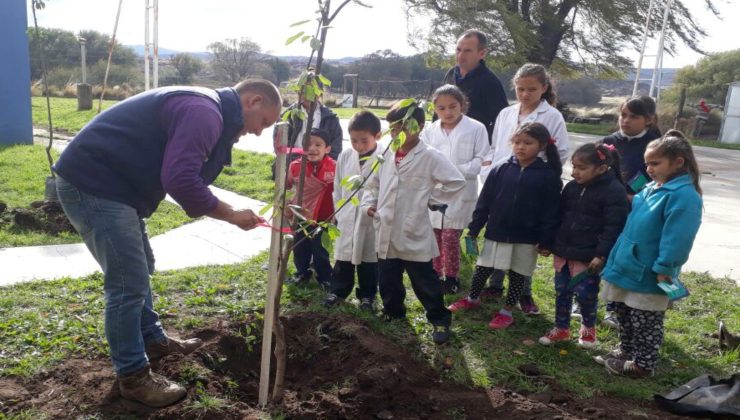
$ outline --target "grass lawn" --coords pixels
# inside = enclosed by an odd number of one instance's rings
[[[612,124],[595,124],[575,123],[567,122],[566,124],[568,132],[573,133],[585,134],[589,134],[601,136],[606,136],[616,131],[616,126]]]
[[[734,144],[722,143],[718,141],[706,140],[691,140],[692,145],[696,146],[709,147],[723,149],[736,150],[740,150],[740,144]]]
[[[407,285],[408,322],[396,321],[387,324],[378,317],[361,313],[353,303],[334,309],[365,319],[371,327],[407,347],[408,351],[438,367],[451,360],[453,367],[444,373],[448,378],[468,386],[500,385],[518,389],[536,390],[538,386],[517,370],[516,366],[527,363],[534,364],[546,375],[551,376],[567,389],[585,397],[606,393],[630,398],[647,399],[655,392],[671,389],[704,372],[725,376],[740,369],[740,354],[736,351],[719,354],[716,340],[708,336],[717,329],[717,319],[724,319],[732,331],[740,330],[740,315],[735,306],[740,296],[740,289],[730,280],[714,279],[704,274],[686,273],[683,278],[693,294],[667,313],[665,342],[661,350],[661,360],[656,377],[637,381],[609,375],[590,359],[593,354],[569,344],[559,347],[548,347],[524,344],[527,339],[535,340],[552,326],[554,301],[552,282],[552,267],[549,260],[542,259],[534,278],[534,292],[544,314],[530,319],[515,312],[516,325],[508,331],[492,332],[486,325],[497,304],[485,304],[482,309],[454,315],[453,324],[454,338],[445,346],[431,344],[430,329],[421,306]],[[5,288],[0,296],[0,375],[31,375],[66,357],[99,356],[107,353],[103,337],[103,308],[102,279],[99,274],[82,278],[32,282]],[[237,322],[245,320],[247,314],[262,308],[265,297],[266,272],[259,268],[267,258],[264,253],[242,264],[206,267],[155,273],[152,283],[155,296],[155,309],[166,318],[164,322],[186,336],[189,330],[211,325],[224,318]],[[283,295],[284,312],[327,311],[320,305],[325,294],[315,286],[300,288],[288,286]],[[617,343],[616,332],[599,329],[604,349]],[[472,264],[465,264],[462,278],[469,278]]]
[[[212,185],[221,188],[265,202],[271,202],[274,189],[274,182],[272,178],[272,163],[274,159],[274,155],[250,152],[234,149],[232,153],[232,163],[231,167],[226,167]]]
[[[52,123],[55,130],[60,130],[72,134],[74,134],[81,130],[84,125],[94,117],[97,113],[98,100],[93,100],[93,110],[77,111],[77,98],[63,98],[51,97]],[[32,115],[33,125],[48,129],[48,118],[46,97],[35,97],[32,97]],[[104,100],[102,108],[106,109],[119,101],[115,100]]]
[[[0,146],[0,200],[6,203],[10,207],[28,207],[32,201],[43,200],[45,179],[49,174],[49,169],[44,147],[37,145],[20,145],[18,146]],[[63,233],[58,236],[27,230],[21,230],[14,226],[0,226],[0,247],[7,247],[72,243],[81,242],[80,236],[75,233]],[[154,236],[184,224],[192,220],[176,205],[166,202],[162,202],[157,210],[147,222],[150,236]],[[52,155],[54,159],[58,158],[58,152],[52,149]]]

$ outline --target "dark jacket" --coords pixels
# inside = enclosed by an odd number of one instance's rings
[[[458,86],[463,92],[469,100],[469,107],[466,115],[484,124],[487,130],[490,144],[494,125],[497,117],[501,110],[509,105],[502,83],[494,73],[488,69],[483,60],[481,60],[479,66],[470,72],[463,78],[456,77],[456,67],[451,68],[446,74],[444,78],[445,83]]]
[[[329,156],[336,161],[342,150],[343,135],[338,116],[330,109],[324,105],[320,105],[320,111],[321,119],[319,124],[319,128],[329,133],[331,150]],[[288,135],[290,139],[299,132],[300,132],[304,122],[300,119],[290,120]],[[300,105],[296,103],[288,107],[283,114],[284,114]],[[296,144],[299,148],[303,139],[296,139]]]
[[[558,215],[559,199],[562,183],[558,174],[546,163],[539,159],[523,169],[513,155],[508,161],[496,166],[490,173],[486,180],[477,202],[469,228],[469,235],[476,237],[487,222],[485,238],[498,242],[539,244],[541,248],[550,249],[552,245],[559,224]]]
[[[609,254],[624,226],[629,212],[629,204],[624,186],[619,181],[613,171],[609,170],[595,179],[589,184],[585,186],[579,184],[575,181],[569,182],[562,191],[560,208],[561,214],[561,223],[557,234],[553,251],[556,255],[571,260],[590,262],[595,256],[606,258]]]
[[[613,145],[615,146],[620,156],[620,164],[623,182],[625,182],[627,190],[631,195],[637,193],[628,187],[629,182],[638,172],[643,174],[648,181],[650,178],[646,171],[646,166],[644,162],[644,155],[647,144],[661,136],[659,130],[655,129],[648,129],[645,135],[635,138],[629,139],[623,135],[618,131],[606,137],[602,140],[604,144]]]
[[[168,134],[161,123],[161,110],[166,99],[175,95],[195,95],[208,98],[218,105],[223,119],[223,128],[221,136],[197,172],[207,185],[214,181],[225,165],[231,164],[231,150],[243,126],[242,109],[238,94],[231,87],[217,90],[194,87],[166,87],[146,91],[120,102],[97,116],[75,136],[53,167],[56,173],[82,191],[95,196],[129,205],[135,208],[140,217],[147,218],[154,212],[166,194],[160,178],[168,138]]]

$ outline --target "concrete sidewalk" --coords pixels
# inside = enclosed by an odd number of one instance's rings
[[[270,229],[259,227],[249,231],[244,231],[229,223],[205,217],[150,239],[156,260],[156,270],[170,270],[197,266],[229,264],[241,262],[268,248],[270,241]],[[78,244],[6,248],[0,248],[0,266],[2,270],[0,277],[0,286],[38,279],[49,279],[84,276],[101,270],[83,243]],[[250,208],[256,212],[266,204],[222,189],[210,187],[219,198],[237,208]]]

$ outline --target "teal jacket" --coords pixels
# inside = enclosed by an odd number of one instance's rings
[[[653,181],[633,198],[632,208],[623,231],[611,251],[604,269],[601,274],[606,281],[625,289],[642,293],[665,294],[657,285],[657,274],[664,274],[674,278],[678,276],[682,266],[687,260],[701,222],[702,212],[702,199],[694,187],[690,175],[686,174],[676,177],[658,188]]]

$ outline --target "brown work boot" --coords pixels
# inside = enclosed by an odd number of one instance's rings
[[[191,353],[203,345],[202,340],[195,338],[184,340],[171,337],[166,337],[164,340],[147,343],[145,349],[147,356],[150,361],[157,360],[167,355],[175,353],[186,355]]]
[[[127,399],[136,401],[151,407],[162,407],[170,405],[182,399],[187,393],[185,388],[178,384],[169,380],[162,376],[151,371],[149,365],[137,371],[123,376],[119,376],[119,388],[121,396]]]

